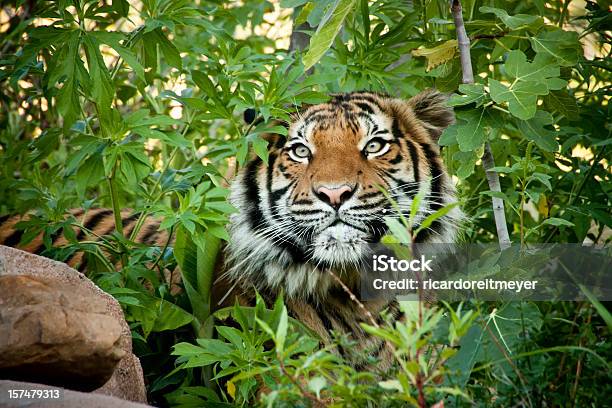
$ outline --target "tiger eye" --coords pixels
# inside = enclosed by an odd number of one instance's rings
[[[305,158],[309,157],[311,153],[309,149],[304,145],[300,144],[296,144],[298,145],[293,146],[292,150],[295,155],[300,158]]]
[[[365,149],[366,153],[371,153],[371,154],[379,152],[384,146],[384,144],[380,141],[376,140],[372,140],[367,144]]]

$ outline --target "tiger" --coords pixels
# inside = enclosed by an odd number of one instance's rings
[[[431,88],[407,99],[366,91],[332,94],[327,102],[306,107],[296,113],[287,125],[287,135],[268,134],[268,161],[254,155],[239,171],[231,182],[229,202],[238,210],[230,216],[228,226],[229,240],[223,249],[223,260],[217,269],[213,303],[218,306],[238,300],[240,304],[253,304],[256,293],[271,301],[282,293],[289,315],[306,325],[326,343],[332,342],[332,333],[345,333],[357,344],[348,359],[356,368],[363,368],[374,358],[383,370],[392,364],[393,350],[384,340],[367,334],[361,325],[403,318],[396,299],[357,300],[359,273],[371,245],[379,243],[388,230],[385,217],[407,216],[417,193],[421,199],[413,224],[415,243],[454,243],[463,212],[456,206],[425,228],[419,229],[420,224],[428,215],[457,202],[456,189],[443,163],[437,142],[443,131],[454,122],[454,112],[447,104],[447,95]],[[113,230],[112,211],[97,208],[83,220],[88,229],[104,234]],[[166,237],[158,230],[159,221],[146,221],[136,240],[150,245]],[[0,226],[0,243],[16,245],[20,233]],[[122,213],[126,233],[131,232],[137,216]],[[25,248],[32,251],[42,248],[41,237]],[[9,227],[17,222],[10,218]]]

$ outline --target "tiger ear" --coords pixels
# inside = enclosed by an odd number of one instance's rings
[[[407,101],[408,104],[412,109],[416,116],[428,130],[432,138],[437,141],[444,129],[455,122],[455,117],[453,109],[447,105],[448,96],[434,89],[428,89],[418,94]]]

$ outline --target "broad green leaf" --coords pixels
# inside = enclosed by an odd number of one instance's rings
[[[147,138],[160,140],[166,143],[171,146],[175,146],[179,147],[184,148],[191,146],[191,142],[184,138],[182,135],[175,131],[165,132],[160,131],[155,129],[151,129],[145,126],[137,127],[132,130],[133,132]]]
[[[563,89],[558,91],[552,91],[544,97],[544,102],[548,110],[555,111],[571,120],[578,120],[580,117],[580,112],[575,98]]]
[[[477,107],[481,106],[487,99],[487,94],[484,85],[476,83],[476,84],[459,84],[459,90],[463,95],[453,94],[448,102],[449,106],[463,106],[468,104],[475,103]]]
[[[332,7],[319,25],[317,30],[310,40],[310,45],[306,54],[303,58],[304,69],[307,70],[319,61],[325,53],[330,47],[339,31],[346,17],[355,7],[357,0],[336,0]]]
[[[508,86],[494,79],[489,79],[489,85],[491,97],[496,103],[507,103],[510,113],[522,120],[532,119],[536,112],[536,104],[539,95],[546,95],[552,90],[562,89],[567,83],[559,77],[560,73],[559,65],[555,63],[553,59],[548,56],[539,54],[534,58],[533,62],[528,62],[524,53],[519,50],[514,50],[509,53],[504,65],[507,75],[514,79]]]
[[[456,171],[456,176],[463,180],[468,178],[474,171],[474,167],[479,157],[476,152],[472,151],[465,152],[457,151],[453,156],[453,162],[459,163],[459,167]]]
[[[474,150],[482,146],[486,138],[485,127],[487,123],[485,115],[485,109],[479,110],[472,110],[464,113],[461,118],[461,122],[456,127],[456,137],[459,147],[462,152],[466,152]]]
[[[194,345],[190,343],[183,342],[174,345],[172,355],[183,356],[188,356],[197,355],[207,351],[201,347]]]
[[[548,190],[552,191],[552,186],[550,182],[551,176],[542,173],[536,172],[534,172],[531,176],[532,179],[537,180],[543,184],[548,188]]]
[[[507,103],[510,113],[519,118],[525,120],[534,117],[536,110],[537,96],[548,93],[548,89],[545,84],[536,82],[514,82],[511,86],[507,86],[494,79],[490,78],[489,85],[491,98],[497,103]]]
[[[190,323],[193,319],[193,316],[178,306],[163,299],[149,297],[143,302],[144,306],[132,310],[132,313],[137,314],[139,319],[147,326],[143,328],[146,337],[150,331],[157,331],[172,330]],[[144,317],[148,315],[151,317]]]
[[[480,316],[477,320],[478,324],[473,325],[459,343],[459,351],[449,359],[446,365],[453,375],[447,375],[445,383],[453,386],[464,387],[469,379],[476,363],[503,360],[505,356],[504,351],[500,350],[500,346],[506,349],[506,353],[513,354],[518,346],[525,341],[524,336],[534,332],[542,326],[542,316],[538,308],[533,303],[523,302],[510,302],[501,306],[499,310],[494,309],[493,313],[487,316]],[[498,368],[509,374],[512,370],[507,363],[500,363]]]
[[[533,49],[538,53],[542,53],[554,57],[561,66],[574,66],[579,60],[581,48],[578,40],[579,36],[577,32],[573,31],[564,31],[559,29],[552,31],[544,31],[534,37],[530,38]]]
[[[228,243],[230,241],[230,237],[225,227],[218,225],[213,225],[208,225],[207,228],[207,232],[220,239],[224,240]]]
[[[457,127],[458,125],[456,123],[444,129],[444,130],[442,134],[438,140],[438,144],[441,146],[451,146],[456,144],[457,142]]]
[[[508,75],[518,81],[533,81],[545,84],[549,90],[555,90],[563,88],[567,83],[559,77],[560,73],[560,67],[551,57],[541,54],[537,54],[531,63],[527,61],[525,54],[519,50],[514,50],[509,52],[504,67]]]
[[[533,118],[518,122],[518,128],[527,139],[534,141],[539,148],[545,151],[554,152],[558,151],[559,145],[555,137],[555,131],[547,129],[544,127],[553,124],[553,118],[547,111],[538,110]]]
[[[479,8],[479,12],[486,13],[492,13],[496,15],[507,27],[513,30],[516,30],[522,27],[531,25],[537,22],[542,22],[541,17],[535,15],[521,14],[510,16],[505,10],[497,8],[491,7],[483,6]]]

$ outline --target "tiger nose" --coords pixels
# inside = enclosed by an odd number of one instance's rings
[[[332,188],[324,186],[321,186],[316,189],[316,193],[317,197],[328,204],[337,209],[353,195],[354,189],[346,184],[341,186]]]

